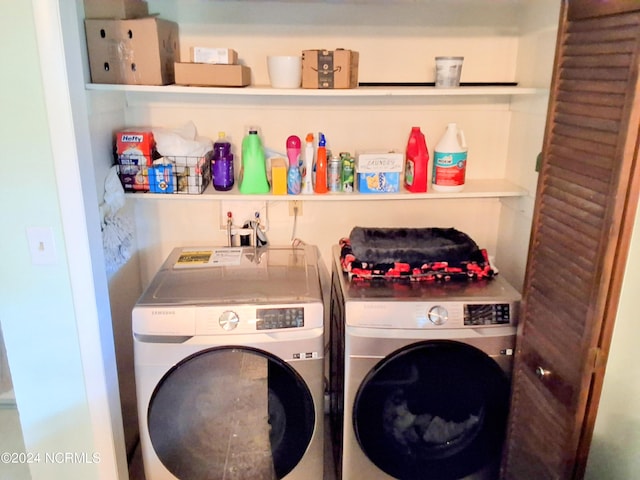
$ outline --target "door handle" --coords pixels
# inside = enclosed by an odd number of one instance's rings
[[[551,375],[551,371],[543,368],[544,367],[538,366],[537,366],[535,370],[535,373],[537,377],[541,380],[550,376]]]

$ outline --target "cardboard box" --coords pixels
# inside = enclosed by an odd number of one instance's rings
[[[147,2],[143,0],[84,0],[85,19],[130,19],[146,17],[149,15]]]
[[[341,89],[356,88],[358,85],[358,72],[359,54],[355,51],[340,49],[332,51],[326,50],[304,50],[302,53],[302,87],[312,89]]]
[[[197,46],[190,49],[191,55],[191,62],[196,63],[219,64],[223,64],[232,65],[237,64],[238,56],[235,50],[227,48],[219,48],[199,47]]]
[[[251,84],[251,72],[250,68],[243,65],[222,65],[198,63],[175,63],[175,83],[178,85],[203,86],[230,87],[243,87]]]
[[[392,151],[388,152],[363,152],[358,154],[356,162],[356,166],[358,190],[362,193],[392,193],[399,192],[400,188],[402,173],[404,169],[404,154]]]
[[[174,63],[179,53],[178,23],[150,17],[141,19],[121,20],[87,19],[85,23],[92,83],[149,85],[164,85],[174,83]]]

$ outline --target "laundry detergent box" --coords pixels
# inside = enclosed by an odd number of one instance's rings
[[[362,193],[394,193],[399,192],[400,188],[401,178],[404,167],[404,154],[393,150],[386,152],[381,151],[367,152],[361,152],[357,154],[356,163],[356,170],[358,190]]]

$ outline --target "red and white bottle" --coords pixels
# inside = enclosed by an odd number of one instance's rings
[[[427,174],[428,170],[429,154],[425,138],[419,127],[412,127],[406,149],[406,153],[405,176],[404,181],[405,187],[408,191],[416,193],[427,192]]]

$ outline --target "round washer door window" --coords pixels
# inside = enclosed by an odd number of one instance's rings
[[[428,341],[411,345],[388,356],[369,372],[358,390],[353,409],[353,420],[356,436],[362,450],[377,467],[393,477],[405,480],[422,479],[454,480],[481,471],[491,464],[499,462],[505,431],[509,399],[509,382],[507,376],[493,360],[481,351],[468,345],[451,341]]]
[[[155,453],[166,468],[179,479],[259,478],[271,469],[279,479],[288,474],[301,460],[311,439],[315,422],[315,415],[311,393],[298,373],[283,361],[264,351],[243,347],[224,347],[205,350],[184,359],[164,375],[151,397],[148,412],[148,431]]]

